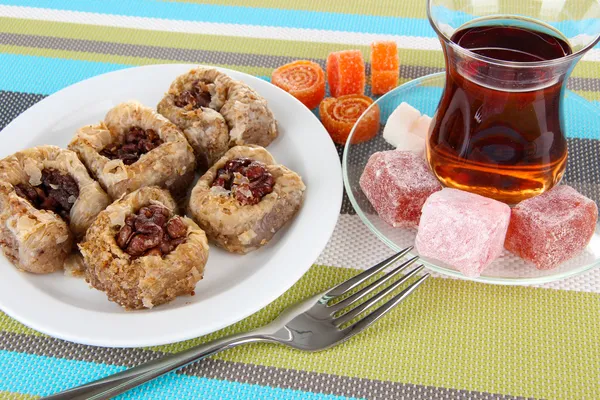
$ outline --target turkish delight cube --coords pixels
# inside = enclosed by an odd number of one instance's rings
[[[432,193],[441,190],[441,186],[439,182],[433,175],[424,160],[413,152],[392,150],[374,153],[369,159],[360,179],[360,186],[368,199],[382,220],[395,227],[415,228],[418,226],[422,207],[426,200]]]
[[[598,210],[595,202],[581,194],[571,187],[566,185],[560,185],[538,196],[525,200],[513,208],[505,244],[506,249],[531,262],[540,270],[552,269],[581,252],[588,244],[596,229]]]
[[[421,256],[437,260],[460,271],[467,276],[477,276],[501,254],[510,218],[510,208],[504,203],[475,194],[450,188],[446,188],[431,195],[424,204],[416,240],[416,248]]]

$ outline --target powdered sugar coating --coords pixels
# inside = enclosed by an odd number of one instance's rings
[[[374,153],[370,158],[360,179],[360,186],[382,220],[395,227],[403,227],[414,228],[418,227],[422,207],[425,201],[432,193],[441,190],[441,185],[431,172],[422,158],[412,152],[392,150]]]
[[[445,187],[442,191],[432,194],[424,204],[416,240],[416,247],[421,256],[435,259],[455,268],[467,276],[479,276],[481,272],[501,254],[511,214],[510,208],[506,204],[479,195]]]
[[[535,264],[537,268],[541,270],[552,269],[581,252],[588,244],[596,228],[598,210],[595,202],[584,196],[568,185],[560,185],[547,192],[524,201],[513,208],[509,227],[505,243],[506,249]]]

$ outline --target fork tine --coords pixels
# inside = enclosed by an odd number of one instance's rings
[[[416,290],[426,279],[430,277],[429,273],[421,277],[415,282],[381,306],[364,318],[351,326],[346,328],[345,331],[351,333],[350,336],[352,336],[363,331],[382,317]]]
[[[401,258],[413,249],[413,245],[402,250],[398,253],[359,274],[339,284],[327,292],[325,296],[329,299],[337,297],[344,294],[360,285],[374,275],[383,270]]]
[[[417,273],[421,271],[425,267],[422,265],[414,269],[404,276],[371,298],[339,317],[333,320],[335,325],[340,326],[350,321],[362,313],[370,308],[383,298],[388,294],[397,288]]]
[[[347,298],[333,305],[328,306],[332,312],[336,312],[345,308],[352,305],[390,280],[396,276],[404,270],[413,263],[420,257],[416,256],[412,258],[399,265],[385,275],[381,277],[374,282]]]

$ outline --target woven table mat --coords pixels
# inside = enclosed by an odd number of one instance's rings
[[[246,345],[214,356],[120,396],[124,399],[473,399],[600,399],[600,269],[579,276],[542,286],[516,287],[487,285],[435,276],[401,306],[364,334],[328,351],[309,354],[269,344]],[[275,67],[299,58],[311,59],[323,65],[328,52],[351,48],[360,48],[368,61],[370,41],[390,38],[399,44],[402,82],[443,69],[444,63],[439,44],[425,17],[425,0],[330,1],[308,0],[225,0],[221,1],[91,0],[0,0],[0,129],[37,101],[71,84],[102,73],[138,65],[175,62],[211,64],[234,69],[267,79]],[[202,338],[170,345],[135,349],[113,349],[79,345],[51,338],[32,330],[0,312],[0,398],[27,399],[47,395],[226,334],[247,330],[270,320],[287,305],[342,280],[392,253],[362,223],[345,197],[335,233],[314,266],[294,287],[264,310],[224,330]],[[568,87],[593,102],[600,100],[599,57],[595,53],[578,63]],[[586,144],[599,160],[598,146]],[[585,184],[587,176],[569,178]]]

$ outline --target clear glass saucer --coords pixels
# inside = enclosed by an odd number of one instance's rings
[[[394,149],[383,139],[382,132],[389,115],[402,102],[406,102],[429,116],[433,116],[441,96],[445,81],[445,73],[437,73],[414,80],[402,85],[378,99],[375,103],[381,110],[381,129],[375,138],[367,142],[356,144],[351,144],[352,133],[345,147],[343,157],[343,175],[345,187],[352,205],[363,222],[389,247],[397,251],[414,244],[416,230],[399,228],[394,228],[380,219],[360,188],[359,179],[370,156],[375,152]],[[568,90],[565,94],[565,103],[564,114],[569,154],[567,169],[562,183],[568,184],[600,205],[600,107]],[[590,243],[581,254],[552,270],[538,270],[531,264],[505,250],[479,277],[466,277],[456,270],[427,259],[421,260],[427,267],[436,272],[454,277],[489,283],[514,285],[544,283],[559,280],[582,273],[600,265],[600,224],[597,224],[596,231]]]

